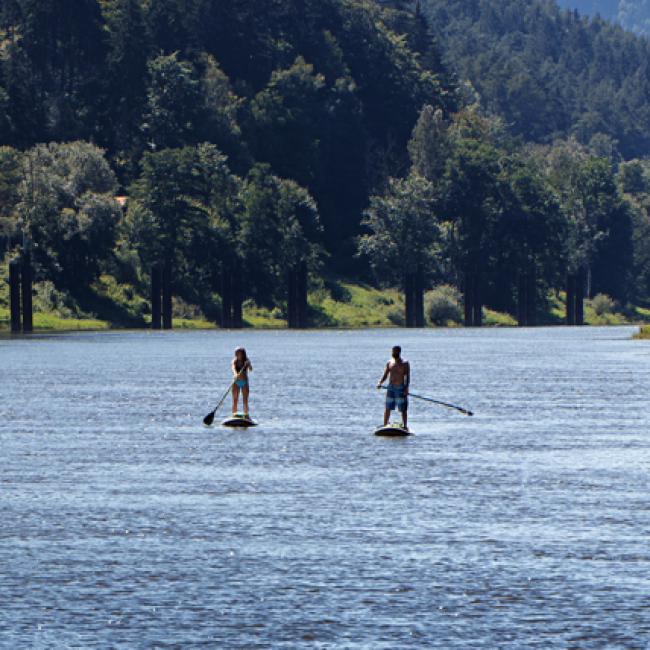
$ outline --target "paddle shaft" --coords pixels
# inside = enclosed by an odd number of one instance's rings
[[[204,423],[211,424],[214,418],[214,415],[218,409],[224,401],[232,389],[241,374],[247,367],[247,363],[245,363],[241,370],[237,374],[229,387],[214,410],[204,418]]]
[[[408,396],[431,402],[436,404],[455,409],[471,417],[474,414],[472,412],[457,406],[436,400],[426,397],[414,394],[409,392]],[[384,386],[380,386],[385,390],[388,390],[388,387]]]

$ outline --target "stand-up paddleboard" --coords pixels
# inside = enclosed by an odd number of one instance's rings
[[[381,426],[376,428],[373,434],[379,436],[402,437],[412,435],[412,433],[409,429],[398,423],[390,423],[385,426]]]
[[[221,424],[228,427],[246,427],[257,426],[258,422],[252,419],[245,414],[241,413],[236,413],[223,420]]]

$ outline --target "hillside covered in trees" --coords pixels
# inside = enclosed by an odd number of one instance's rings
[[[625,159],[644,156],[650,153],[650,42],[600,18],[590,18],[541,0],[492,0],[488,3],[477,0],[424,0],[422,5],[444,51],[444,61],[460,78],[470,80],[485,106],[505,119],[514,135],[521,134],[527,142],[550,143],[556,138],[572,136],[586,146],[595,138],[605,154],[613,144]]]
[[[593,17],[597,14],[602,18],[606,20],[614,19],[617,17],[622,0],[562,0],[559,4],[561,8],[567,8],[570,10],[576,10],[582,15]],[[638,5],[642,4],[642,0],[638,1],[633,0],[628,4]]]
[[[578,10],[580,14],[593,17],[598,13],[601,18],[620,24],[624,29],[632,31],[639,35],[650,36],[650,2],[646,0],[564,0],[559,4],[572,10]]]
[[[336,278],[351,277],[399,286],[404,272],[422,263],[429,285],[459,285],[464,271],[482,271],[488,279],[486,294],[490,307],[514,310],[514,277],[522,268],[536,276],[541,306],[550,292],[561,289],[565,272],[585,268],[590,294],[605,293],[622,303],[646,300],[650,190],[647,42],[601,21],[586,21],[549,3],[497,0],[491,2],[330,0],[79,0],[6,0],[0,16],[0,215],[6,262],[27,241],[34,255],[40,304],[98,304],[91,299],[109,292],[133,312],[144,314],[151,265],[162,258],[174,261],[176,296],[216,320],[221,266],[236,255],[243,261],[245,297],[264,307],[284,309],[286,270],[301,259],[309,264],[312,286],[336,294]]]

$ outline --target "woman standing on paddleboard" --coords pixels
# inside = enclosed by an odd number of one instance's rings
[[[243,417],[248,418],[248,401],[249,393],[248,370],[252,371],[252,366],[251,362],[248,358],[244,347],[240,346],[235,349],[235,357],[232,361],[231,366],[236,379],[232,389],[232,395],[233,399],[232,406],[232,411],[233,415],[237,414],[237,410],[240,391],[241,391],[243,402]]]

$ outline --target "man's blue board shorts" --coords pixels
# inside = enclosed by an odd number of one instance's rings
[[[408,405],[408,400],[404,393],[404,384],[396,386],[389,384],[387,393],[385,409],[391,411],[396,409],[401,412],[406,412]]]

